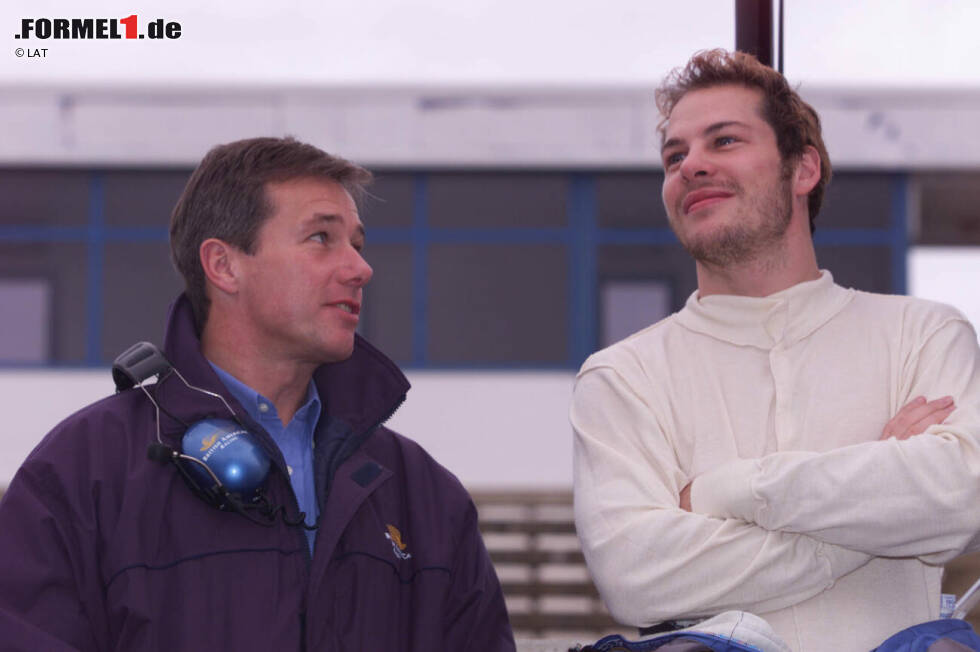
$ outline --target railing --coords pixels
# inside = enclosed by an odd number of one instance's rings
[[[483,491],[472,494],[480,512],[480,528],[492,560],[500,577],[515,633],[518,637],[548,637],[581,635],[584,640],[595,639],[601,634],[628,629],[616,623],[606,610],[588,573],[575,531],[570,491]]]

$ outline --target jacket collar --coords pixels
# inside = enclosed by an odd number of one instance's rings
[[[698,292],[693,293],[677,316],[678,323],[690,330],[737,345],[752,346],[768,350],[778,345],[789,346],[810,335],[842,310],[853,298],[855,291],[836,285],[830,272],[821,269],[820,278],[801,283],[766,297],[750,297],[734,295],[713,295],[698,299]]]
[[[359,433],[386,420],[401,403],[410,386],[406,378],[394,363],[360,336],[356,334],[353,353],[347,360],[321,365],[314,373],[314,380],[325,412],[348,423],[354,433]],[[170,362],[191,385],[222,395],[240,417],[245,417],[246,411],[229,393],[201,352],[199,335],[196,329],[189,300],[182,293],[171,306],[164,343],[164,353]],[[218,399],[187,389],[178,378],[167,377],[156,390],[163,406],[184,421],[191,422],[211,416],[228,417],[227,411]],[[164,430],[169,433],[183,432],[183,426],[170,419],[164,419]]]

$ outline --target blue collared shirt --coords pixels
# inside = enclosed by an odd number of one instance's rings
[[[283,426],[273,402],[209,361],[218,376],[230,392],[246,410],[250,416],[270,434],[282,453],[286,462],[291,484],[301,511],[305,513],[305,522],[311,526],[319,520],[313,469],[313,436],[321,411],[321,403],[314,383],[311,378],[306,400],[287,425]],[[316,534],[316,530],[304,530],[312,553]],[[294,519],[296,515],[286,514]]]

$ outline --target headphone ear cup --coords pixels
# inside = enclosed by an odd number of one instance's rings
[[[255,501],[271,467],[271,461],[266,453],[251,434],[236,422],[225,419],[206,419],[191,425],[182,438],[182,454],[199,462],[188,460],[185,464],[186,470],[204,487],[213,487],[218,480],[217,489],[226,491],[245,503]]]

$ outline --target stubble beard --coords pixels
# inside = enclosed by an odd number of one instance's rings
[[[728,268],[746,265],[761,259],[774,252],[789,227],[792,216],[792,197],[789,179],[781,175],[777,187],[762,195],[751,199],[738,210],[730,223],[693,237],[683,232],[673,225],[675,233],[683,246],[696,261],[707,266],[717,268]],[[729,183],[724,187],[733,193],[734,198],[745,198],[745,192],[739,184]],[[758,216],[753,224],[752,216]]]

